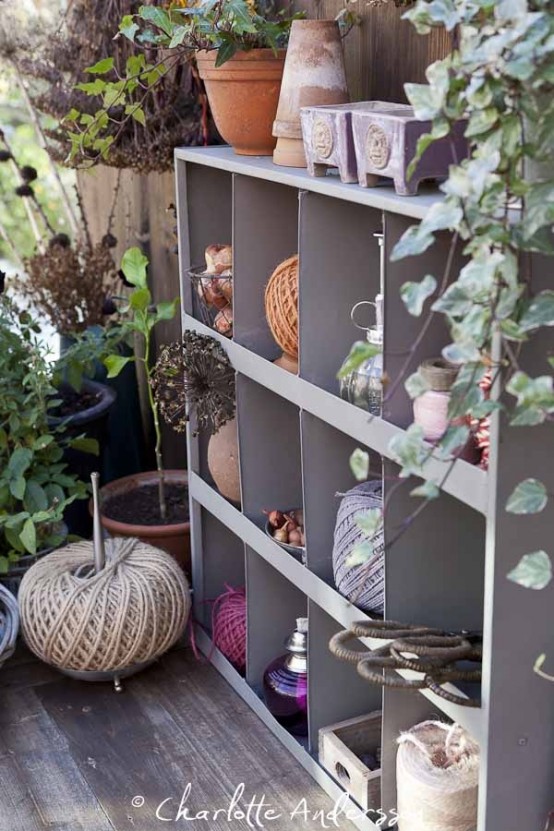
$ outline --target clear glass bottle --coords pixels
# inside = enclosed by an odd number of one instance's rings
[[[269,664],[264,673],[263,682],[264,696],[266,705],[277,721],[294,735],[306,736],[308,732],[307,705],[307,642],[308,618],[297,618],[296,629],[286,641],[287,654],[280,656]]]
[[[373,415],[380,416],[382,412],[382,400],[383,392],[382,385],[383,363],[383,294],[377,294],[375,302],[367,301],[362,301],[353,307],[351,315],[353,321],[356,326],[366,332],[366,337],[369,343],[379,348],[379,352],[373,357],[362,363],[358,369],[348,374],[340,383],[340,393],[342,398],[357,406],[366,410]],[[365,305],[374,306],[376,311],[376,326],[364,327],[356,323],[355,316],[358,309]]]

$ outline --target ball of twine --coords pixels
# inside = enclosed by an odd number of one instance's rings
[[[58,668],[79,671],[111,671],[150,661],[160,656],[176,642],[185,629],[191,606],[188,582],[182,570],[167,553],[133,538],[114,538],[106,541],[106,566],[98,573],[94,572],[92,543],[79,542],[54,551],[34,564],[22,580],[19,597],[22,632],[29,647],[40,659]]]
[[[266,315],[270,329],[275,340],[284,352],[294,358],[298,358],[298,256],[295,255],[281,263],[272,274],[265,290],[265,303]]]
[[[397,757],[397,789],[399,826],[414,831],[474,831],[477,823],[477,806],[479,771],[479,747],[461,726],[426,720],[400,736]]]
[[[236,589],[226,584],[226,591],[215,600],[212,611],[212,633],[214,645],[242,672],[246,666],[246,596],[244,587]]]
[[[372,508],[382,508],[382,486],[380,481],[376,480],[359,484],[345,494],[339,506],[334,534],[333,567],[335,584],[340,593],[364,611],[384,613],[384,539],[382,531],[378,532],[370,542],[373,548],[373,556],[365,563],[355,566],[348,565],[348,560],[356,545],[368,542],[367,537],[355,521],[358,514]]]

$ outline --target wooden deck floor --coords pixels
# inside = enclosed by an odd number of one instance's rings
[[[18,656],[0,672],[0,831],[161,831],[168,828],[187,828],[202,831],[256,828],[256,809],[250,809],[250,820],[226,815],[235,789],[244,782],[243,809],[253,797],[264,798],[278,816],[258,814],[267,831],[325,828],[315,812],[333,810],[331,801],[209,664],[195,661],[188,650],[176,650],[164,658],[162,662],[127,682],[124,693],[116,695],[110,685],[81,683],[69,680],[34,660],[27,652]],[[179,803],[188,783],[192,786],[186,804],[192,817],[205,810],[194,822],[177,818]],[[161,817],[173,820],[172,825],[155,816],[161,801],[168,800],[160,810]],[[354,831],[353,824],[341,819],[339,828]]]

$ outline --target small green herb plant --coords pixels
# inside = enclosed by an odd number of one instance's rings
[[[63,458],[64,447],[69,446],[89,452],[97,452],[97,443],[83,437],[66,439],[63,427],[52,429],[48,421],[48,414],[56,404],[56,391],[52,384],[50,367],[39,339],[40,328],[27,311],[20,310],[4,294],[0,298],[0,375],[2,379],[2,394],[0,398],[0,573],[4,573],[24,555],[33,555],[40,551],[60,544],[64,540],[63,521],[64,511],[73,501],[87,496],[87,486],[67,471]]]
[[[115,378],[130,361],[142,366],[147,380],[148,401],[152,415],[155,435],[155,454],[158,477],[159,510],[161,519],[165,520],[167,515],[164,474],[162,455],[162,436],[158,405],[154,396],[152,384],[152,331],[159,322],[171,320],[175,316],[178,299],[158,303],[153,306],[151,293],[147,284],[147,273],[148,259],[137,246],[127,250],[122,257],[121,268],[127,281],[134,287],[121,311],[127,320],[121,325],[121,332],[124,337],[132,335],[139,338],[139,347],[132,356],[124,356],[115,353],[104,357],[104,364],[108,371],[108,378]]]

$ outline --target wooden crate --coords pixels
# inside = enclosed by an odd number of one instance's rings
[[[367,715],[343,721],[319,730],[319,762],[348,792],[364,811],[380,809],[381,805],[381,769],[370,770],[362,760],[363,755],[369,753],[380,758],[382,711],[376,711]]]

